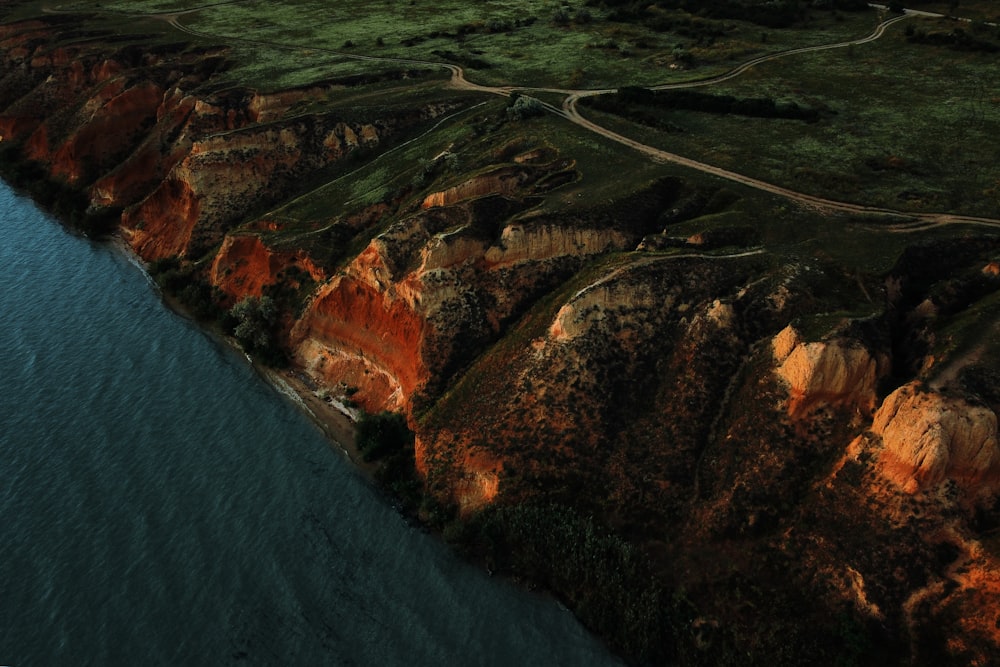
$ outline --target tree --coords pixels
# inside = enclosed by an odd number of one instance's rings
[[[532,97],[514,93],[511,96],[506,112],[508,119],[516,121],[523,120],[534,116],[538,116],[544,114],[544,106],[540,100]]]
[[[389,455],[412,447],[414,440],[414,434],[408,427],[405,417],[401,414],[386,411],[375,414],[366,414],[358,422],[356,433],[356,441],[357,447],[364,460],[369,462],[380,459]]]
[[[278,308],[270,296],[257,297],[249,296],[241,300],[230,309],[229,316],[236,323],[232,332],[247,353],[261,355],[266,363],[276,364],[282,360],[281,352],[276,343],[274,331],[278,316]]]

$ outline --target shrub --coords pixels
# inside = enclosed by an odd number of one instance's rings
[[[529,96],[515,94],[511,96],[510,102],[506,110],[508,120],[519,121],[535,116],[541,116],[544,112],[544,106],[540,100]]]
[[[228,314],[230,322],[234,325],[232,329],[233,334],[247,353],[258,355],[266,363],[273,365],[282,365],[284,356],[277,342],[275,329],[278,319],[278,309],[273,299],[267,296],[259,298],[247,296],[231,308]]]
[[[668,594],[652,575],[646,560],[634,547],[587,516],[561,505],[525,505],[488,508],[477,520],[480,538],[488,553],[487,557],[499,568],[547,585],[568,601],[583,623],[608,638],[613,645],[639,663],[662,664],[673,652],[672,608]]]
[[[414,433],[409,429],[405,417],[401,414],[384,411],[373,415],[366,414],[358,422],[356,433],[356,445],[363,460],[367,462],[379,461],[379,465],[374,473],[375,480],[392,492],[405,509],[414,510],[420,505],[422,498],[422,485],[416,472],[414,460]]]
[[[365,461],[373,461],[412,446],[414,441],[414,433],[409,430],[405,418],[402,414],[384,411],[379,413],[370,415],[366,414],[358,422],[356,434],[357,447]]]

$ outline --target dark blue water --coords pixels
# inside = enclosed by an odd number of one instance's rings
[[[406,524],[293,406],[256,376],[245,360],[166,308],[145,275],[122,253],[73,235],[0,183],[0,665],[214,665],[227,664],[310,665],[598,665],[615,660],[553,601],[518,590],[455,559],[442,544]]]

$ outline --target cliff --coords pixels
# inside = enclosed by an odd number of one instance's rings
[[[0,159],[7,175],[91,231],[109,229],[123,236],[164,287],[197,312],[234,332],[253,324],[317,397],[404,414],[416,440],[374,463],[378,476],[420,517],[476,560],[553,591],[629,660],[642,664],[802,664],[986,664],[1000,647],[994,621],[1000,607],[997,412],[1000,408],[997,296],[1000,292],[1000,238],[991,227],[920,235],[774,204],[774,200],[627,155],[555,117],[513,120],[503,99],[451,87],[441,74],[390,68],[276,91],[242,83],[227,45],[159,37],[149,46],[94,27],[96,38],[78,39],[79,23],[98,18],[52,16],[0,25]],[[274,308],[260,321],[237,321],[241,300],[266,298]]]
[[[847,405],[870,415],[876,404],[878,383],[890,369],[888,355],[884,353],[873,353],[857,341],[849,339],[809,342],[801,341],[795,329],[790,326],[782,330],[774,339],[772,344],[775,360],[779,365],[775,372],[789,385],[789,413],[794,415],[808,409],[811,405]]]
[[[913,384],[907,384],[887,396],[873,418],[872,433],[881,438],[884,449],[881,460],[886,476],[909,493],[925,490],[947,480],[955,481],[966,490],[992,501],[1000,474],[1000,450],[997,439],[997,415],[986,406],[973,404],[962,398],[946,396]]]

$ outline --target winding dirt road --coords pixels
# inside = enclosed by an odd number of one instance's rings
[[[544,92],[566,95],[561,108],[542,102],[547,110],[594,133],[633,149],[658,162],[675,164],[784,198],[810,209],[828,212],[897,219],[900,223],[879,227],[884,230],[899,233],[910,233],[950,224],[962,224],[993,227],[1000,227],[1000,219],[949,213],[916,213],[829,199],[801,192],[650,146],[600,125],[584,117],[578,109],[578,101],[583,98],[616,93],[617,89],[582,90],[517,86],[485,86],[469,81],[460,66],[448,63],[411,59],[353,54],[329,48],[284,43],[207,33],[185,25],[180,21],[181,17],[209,7],[240,2],[244,0],[228,0],[179,11],[138,13],[99,11],[137,17],[161,19],[180,32],[203,39],[236,41],[249,44],[285,49],[307,49],[357,61],[390,63],[448,69],[451,75],[449,85],[455,89],[509,97],[514,92]],[[785,57],[866,44],[880,39],[889,27],[912,16],[939,16],[907,9],[902,14],[880,22],[870,34],[859,39],[792,49],[753,58],[724,73],[698,80],[652,86],[651,90],[673,90],[713,85],[736,78],[758,65]],[[77,13],[81,11],[46,8],[49,13]],[[882,11],[885,7],[870,5]]]
[[[582,116],[576,103],[584,97],[613,93],[615,89],[594,91],[572,91],[563,103],[562,115],[571,121],[591,131],[643,153],[657,161],[674,163],[788,199],[812,209],[859,215],[869,215],[905,219],[908,223],[887,227],[890,232],[913,232],[947,224],[959,223],[995,227],[1000,227],[1000,219],[944,213],[914,213],[829,199],[807,194],[649,146],[606,128]],[[908,18],[910,14],[906,13],[880,23],[870,35],[860,39],[836,43],[799,48],[767,55],[750,60],[723,74],[696,81],[655,86],[651,90],[672,90],[716,84],[739,76],[759,64],[794,55],[848,47],[872,42],[882,37],[889,26]]]

